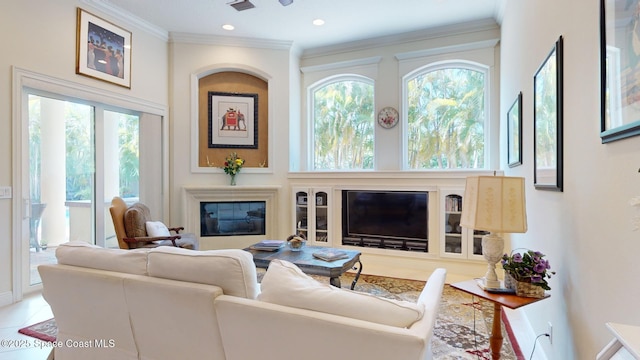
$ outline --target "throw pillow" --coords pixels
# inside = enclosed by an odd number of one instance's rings
[[[422,318],[425,308],[415,303],[382,298],[369,294],[338,288],[326,283],[321,283],[302,272],[295,264],[282,260],[272,260],[261,282],[261,292],[257,299],[261,301],[337,315],[393,326],[405,328]]]
[[[127,237],[131,238],[136,237],[143,237],[147,236],[146,229],[146,221],[150,220],[150,211],[146,205],[139,203],[135,203],[129,207],[126,211],[124,215],[125,225],[125,230]]]
[[[146,224],[146,231],[149,237],[167,237],[171,235],[170,232],[165,224],[159,221],[147,221]]]

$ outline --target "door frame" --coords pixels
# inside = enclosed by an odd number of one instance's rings
[[[22,300],[24,293],[41,290],[41,284],[24,287],[23,263],[29,250],[28,243],[29,230],[28,225],[29,208],[23,197],[25,178],[25,167],[24,160],[26,147],[28,149],[28,104],[26,97],[30,90],[37,92],[53,94],[63,98],[102,104],[107,108],[114,107],[152,114],[161,117],[162,139],[162,212],[166,218],[169,213],[169,148],[169,122],[166,105],[160,104],[65,80],[38,73],[17,67],[12,67],[12,74],[12,170],[12,179],[13,187],[11,225],[12,223],[12,299],[14,303]]]

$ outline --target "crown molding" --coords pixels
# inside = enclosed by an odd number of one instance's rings
[[[121,9],[112,4],[107,0],[81,0],[81,3],[85,4],[103,13],[116,20],[120,23],[128,25],[132,27],[136,27],[164,41],[168,41],[169,36],[168,31],[141,18]]]
[[[499,41],[498,37],[493,39],[446,46],[433,48],[422,50],[408,52],[395,54],[396,60],[405,60],[447,53],[475,50],[495,47]]]
[[[323,56],[351,51],[359,51],[389,45],[395,45],[412,42],[421,41],[443,37],[447,37],[474,32],[492,30],[499,30],[499,26],[494,18],[489,18],[476,21],[437,27],[411,32],[361,40],[323,47],[308,49],[304,50],[302,54],[302,58],[310,58],[318,56]]]
[[[261,48],[279,50],[291,50],[293,43],[292,41],[288,41],[264,39],[254,38],[211,35],[188,33],[174,32],[170,32],[169,37],[169,41],[175,43],[186,43],[210,45],[232,46],[241,47]]]
[[[378,64],[382,60],[382,56],[376,56],[367,58],[338,62],[326,64],[310,66],[301,67],[300,70],[304,73],[321,71],[339,69],[344,68],[348,68],[358,66],[362,66]]]

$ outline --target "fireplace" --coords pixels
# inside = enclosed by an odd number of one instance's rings
[[[428,252],[428,201],[429,195],[427,191],[380,191],[358,190],[342,190],[342,245],[368,247],[387,248],[408,251]]]
[[[200,209],[201,224],[200,229],[200,236],[222,236],[245,235],[265,235],[265,201],[251,201],[217,202],[200,202]]]
[[[242,248],[265,239],[275,239],[278,233],[277,215],[278,211],[278,199],[280,186],[263,185],[265,186],[188,186],[183,188],[185,212],[185,226],[189,232],[197,233],[201,250],[228,248]]]

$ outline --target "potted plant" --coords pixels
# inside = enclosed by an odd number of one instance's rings
[[[537,251],[528,250],[523,253],[518,253],[504,254],[501,261],[505,274],[505,287],[515,289],[518,296],[533,297],[539,298],[544,297],[544,290],[551,290],[547,280],[556,273],[550,270],[551,268],[548,260],[544,259],[545,255]]]

